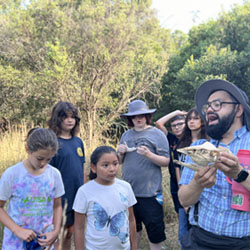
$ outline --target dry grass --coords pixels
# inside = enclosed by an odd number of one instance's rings
[[[0,162],[0,176],[4,170],[8,167],[11,166],[25,158],[26,155],[25,148],[24,148],[27,131],[26,127],[19,128],[13,127],[12,126],[9,133],[4,133],[0,135],[0,153],[1,157]]]
[[[24,125],[18,128],[14,127],[10,128],[9,132],[4,134],[0,135],[0,156],[1,154],[0,163],[0,176],[7,167],[11,166],[20,161],[24,159],[26,156],[25,148],[24,148],[27,129]],[[166,234],[167,238],[163,245],[162,249],[169,250],[179,250],[178,237],[177,238],[178,230],[178,222],[176,214],[173,208],[173,204],[169,190],[169,176],[167,168],[163,168],[162,171],[163,174],[164,206]],[[143,230],[141,245],[141,250],[148,250],[149,247],[146,235],[145,230]],[[86,167],[88,173],[89,167],[88,161],[91,151],[90,153],[86,147]],[[2,237],[2,233],[3,229],[0,225],[0,248],[1,250]],[[120,172],[117,176],[120,177]]]

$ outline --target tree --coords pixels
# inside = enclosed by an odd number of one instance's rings
[[[216,77],[226,79],[235,84],[250,94],[250,87],[249,83],[250,77],[250,63],[249,59],[250,37],[250,2],[246,1],[242,6],[235,5],[233,9],[227,13],[222,12],[217,20],[211,20],[198,26],[194,26],[189,32],[187,41],[171,56],[169,63],[169,69],[163,78],[163,83],[162,94],[164,97],[161,105],[162,107],[161,112],[167,113],[175,109],[188,109],[194,106],[194,95],[197,87],[206,80]]]
[[[108,130],[113,123],[119,118],[119,114],[125,110],[131,99],[149,97],[153,99],[160,94],[161,76],[167,69],[167,63],[171,46],[171,39],[170,32],[161,28],[158,21],[149,7],[151,1],[96,1],[36,0],[25,6],[13,7],[6,12],[2,12],[0,22],[1,37],[0,52],[2,71],[6,73],[7,68],[17,74],[22,91],[16,91],[22,102],[15,97],[9,98],[9,102],[17,105],[23,118],[39,122],[44,121],[53,104],[59,100],[68,100],[78,106],[81,112],[86,137],[90,144],[97,140],[103,132]],[[0,81],[4,83],[6,92],[10,91],[10,81],[0,75]],[[0,105],[0,112],[11,121],[15,120],[14,113],[7,115]],[[26,113],[24,107],[32,109],[33,112]],[[6,98],[2,97],[2,103],[6,103]],[[11,81],[14,85],[18,83]]]

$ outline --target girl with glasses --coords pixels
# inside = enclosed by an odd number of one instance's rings
[[[207,136],[205,130],[205,124],[203,120],[199,114],[197,108],[193,108],[188,111],[185,121],[185,127],[178,143],[177,148],[181,148],[190,146],[194,141],[205,138],[206,140]],[[178,238],[180,243],[181,238],[186,234],[189,228],[187,212],[188,208],[184,208],[182,207],[180,208],[179,209],[179,234]],[[175,166],[176,172],[177,181],[179,182],[183,168],[184,167],[176,164]],[[178,154],[178,160],[184,162],[185,162],[185,155],[183,154]]]

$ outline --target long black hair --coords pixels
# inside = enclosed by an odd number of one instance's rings
[[[192,142],[192,133],[188,126],[188,122],[189,120],[191,115],[193,114],[196,116],[200,118],[201,122],[201,129],[200,133],[198,137],[200,137],[197,139],[204,139],[208,138],[206,132],[205,127],[205,123],[201,116],[200,117],[198,110],[195,108],[193,108],[188,111],[188,112],[185,119],[185,127],[182,133],[181,137],[177,146],[177,148],[181,148],[190,146]]]

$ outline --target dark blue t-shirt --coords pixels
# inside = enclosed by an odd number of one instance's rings
[[[59,145],[59,149],[58,151],[51,161],[50,164],[58,169],[61,173],[64,185],[65,191],[64,199],[66,197],[68,204],[67,212],[73,209],[72,208],[75,196],[78,189],[83,183],[83,164],[85,163],[85,159],[84,146],[82,140],[78,137],[75,136],[69,139],[58,138]]]

